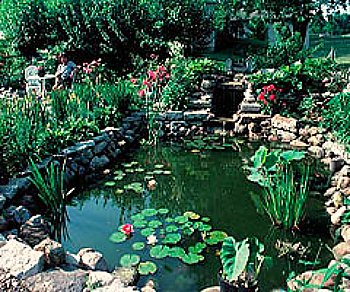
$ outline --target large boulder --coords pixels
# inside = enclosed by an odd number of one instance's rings
[[[55,269],[50,271],[44,272],[28,278],[24,281],[26,285],[31,292],[61,292],[65,291],[74,292],[82,292],[86,286],[87,277],[88,275],[87,271],[79,270],[69,271],[65,271],[61,269]]]
[[[29,292],[29,291],[22,282],[22,281],[13,276],[9,275],[6,271],[0,269],[0,291],[9,292]]]
[[[38,251],[34,251],[32,248],[27,245],[16,240],[9,240],[5,245],[0,248],[0,269],[4,270],[16,278],[21,279],[34,275],[42,271],[44,267],[44,254]]]
[[[20,231],[20,237],[27,242],[30,246],[34,246],[38,244],[43,240],[49,237],[49,227],[47,222],[45,222],[45,221],[41,215],[35,215],[37,216],[32,216],[25,224],[21,226]]]
[[[108,266],[107,262],[101,253],[91,248],[83,248],[78,252],[78,256],[80,260],[79,263],[84,267],[89,269],[94,270],[108,271]]]
[[[44,239],[44,240],[34,247],[34,250],[40,251],[44,253],[45,257],[45,261],[47,265],[52,266],[58,266],[64,263],[65,263],[66,258],[66,254],[64,249],[61,244],[49,238]]]
[[[271,124],[273,128],[282,129],[280,130],[288,131],[293,133],[297,133],[298,130],[297,125],[298,124],[296,119],[292,118],[289,118],[278,115],[275,115],[271,120]]]
[[[342,242],[338,244],[334,247],[333,248],[333,253],[336,259],[338,259],[338,260],[349,254],[350,254],[350,241],[345,241],[347,242]]]

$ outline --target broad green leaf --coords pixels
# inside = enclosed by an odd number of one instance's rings
[[[150,249],[150,256],[157,259],[161,259],[167,257],[169,254],[169,247],[165,245],[156,245]]]
[[[157,210],[155,209],[149,208],[151,209],[145,209],[140,213],[143,215],[147,217],[155,216],[157,214]]]
[[[168,213],[169,213],[169,209],[163,208],[159,209],[158,208],[158,213],[162,215],[164,215]]]
[[[127,238],[125,234],[121,232],[116,232],[112,234],[109,238],[110,241],[114,243],[119,243],[125,241]]]
[[[158,220],[153,220],[149,222],[148,225],[150,228],[155,228],[155,229],[159,227],[160,226],[162,226],[162,222]]]
[[[147,221],[143,220],[137,220],[139,221],[134,221],[133,224],[134,227],[137,228],[145,228],[147,225]]]
[[[139,221],[144,219],[145,216],[140,213],[134,215],[133,214],[130,218],[135,221]]]
[[[188,220],[189,219],[185,216],[179,216],[175,217],[175,222],[179,224],[185,224]]]
[[[139,264],[140,260],[140,257],[138,255],[134,254],[124,254],[120,259],[120,263],[122,267],[125,267],[130,268],[135,266]]]
[[[104,183],[105,186],[110,187],[114,187],[116,184],[116,182],[114,181],[108,181]]]
[[[178,231],[178,227],[175,225],[167,225],[165,230],[167,231],[165,232],[171,233],[176,232]]]
[[[134,242],[132,246],[133,250],[134,250],[138,251],[144,249],[145,245],[143,242],[135,242],[135,244]]]
[[[150,261],[145,261],[147,262],[141,262],[138,267],[138,272],[142,275],[147,275],[156,273],[157,269],[157,268],[156,264]]]
[[[164,244],[177,244],[181,239],[181,235],[176,233],[171,233],[166,235],[162,242]]]
[[[289,162],[293,160],[300,160],[304,158],[305,157],[305,153],[304,151],[290,150],[289,151],[285,151],[281,153],[281,157],[286,161]]]
[[[146,228],[141,230],[141,234],[142,236],[147,237],[155,233],[155,230],[152,228]]]

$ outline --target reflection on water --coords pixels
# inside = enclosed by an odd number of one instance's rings
[[[192,210],[204,216],[210,217],[213,228],[222,230],[239,239],[249,236],[255,236],[265,243],[269,254],[275,257],[273,268],[262,273],[262,291],[269,291],[270,289],[283,286],[290,269],[295,269],[297,263],[288,261],[284,258],[277,258],[277,253],[274,247],[277,239],[286,239],[292,241],[301,241],[305,246],[310,245],[312,252],[310,259],[312,260],[320,245],[321,240],[329,240],[322,235],[318,236],[306,235],[295,238],[290,234],[272,228],[267,217],[258,213],[250,196],[250,192],[259,192],[259,188],[248,181],[242,169],[243,163],[248,161],[254,150],[245,145],[242,152],[233,152],[232,148],[227,150],[198,153],[193,153],[174,147],[163,146],[156,148],[145,148],[134,153],[132,160],[139,161],[139,165],[147,169],[151,169],[157,164],[162,164],[173,173],[169,176],[156,176],[157,186],[154,191],[146,191],[142,194],[135,194],[131,192],[118,194],[117,189],[122,188],[123,184],[133,182],[143,182],[144,174],[129,174],[114,187],[105,187],[103,183],[83,191],[68,209],[70,220],[67,225],[70,237],[63,244],[68,250],[76,252],[83,247],[92,247],[102,252],[111,266],[117,265],[122,254],[131,252],[129,243],[115,244],[108,241],[109,235],[117,229],[118,225],[131,222],[130,216],[146,208],[169,208],[172,215],[181,214],[185,211]],[[207,255],[205,263],[194,266],[186,266],[176,259],[155,260],[158,266],[158,272],[153,277],[157,282],[159,291],[174,291],[175,286],[177,291],[198,291],[202,288],[212,285],[216,285],[216,274],[220,266],[219,261],[215,254]],[[147,251],[140,253],[142,260],[149,260]],[[318,201],[313,201],[311,210],[317,208]],[[140,279],[140,286],[147,281],[147,277]],[[134,241],[144,240],[136,234]],[[321,252],[323,258],[328,256],[325,252]],[[123,169],[121,165],[116,165],[116,169]]]

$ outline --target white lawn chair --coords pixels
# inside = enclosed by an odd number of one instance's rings
[[[32,66],[28,66],[25,70],[26,89],[26,93],[29,94],[33,93],[34,92],[38,94],[42,92],[42,89],[40,77],[38,75],[38,69],[36,66],[30,65]]]

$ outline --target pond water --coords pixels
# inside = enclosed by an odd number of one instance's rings
[[[273,228],[265,215],[259,214],[251,198],[251,192],[259,192],[259,188],[246,179],[242,166],[247,163],[257,146],[243,143],[241,151],[233,151],[231,146],[225,150],[194,153],[175,146],[161,145],[156,148],[142,148],[133,153],[128,161],[138,161],[138,166],[150,170],[157,164],[164,165],[167,170],[171,171],[171,175],[156,175],[157,186],[155,190],[137,194],[133,192],[118,194],[118,190],[127,182],[143,181],[145,173],[131,173],[113,187],[105,185],[105,180],[86,189],[67,207],[70,220],[68,227],[69,238],[63,241],[64,247],[73,253],[84,247],[92,247],[103,253],[111,267],[118,265],[121,256],[126,253],[133,253],[130,243],[142,240],[142,237],[136,234],[131,240],[118,244],[110,242],[108,238],[122,224],[131,222],[130,217],[146,208],[169,208],[171,215],[180,215],[187,211],[193,211],[203,216],[210,217],[213,228],[224,231],[238,239],[250,236],[255,236],[265,243],[268,254],[274,257],[273,267],[261,274],[261,291],[269,291],[274,288],[284,287],[289,272],[295,268],[295,262],[291,262],[285,258],[278,258],[274,245],[279,238],[295,242],[300,241],[310,248],[309,260],[314,260],[322,242],[330,242],[325,231],[316,232],[318,226],[326,226],[319,217],[310,219],[313,227],[313,235],[306,232],[299,236],[287,235]],[[219,258],[211,251],[203,263],[191,266],[181,263],[178,259],[168,258],[157,260],[151,259],[159,266],[156,275],[142,277],[137,285],[142,286],[150,277],[157,282],[157,291],[199,291],[203,288],[217,284],[216,274],[220,267]],[[310,199],[311,214],[315,214],[322,205],[318,200]],[[320,254],[321,263],[332,257],[323,247]],[[149,260],[147,251],[137,252],[143,260]],[[124,169],[119,162],[114,170]],[[106,181],[110,181],[112,177],[106,177]]]

